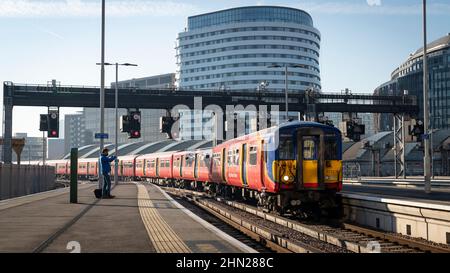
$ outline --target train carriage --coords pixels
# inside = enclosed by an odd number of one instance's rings
[[[88,177],[89,163],[90,159],[79,159],[78,162],[78,169],[77,167],[78,176],[79,176],[84,179],[86,179]]]
[[[203,150],[199,150],[195,151],[194,177],[195,181],[204,182],[210,182],[211,180],[211,163],[212,149],[201,149]]]
[[[98,177],[99,163],[99,159],[95,158],[90,158],[88,161],[88,169],[87,174],[89,179],[92,179]]]
[[[135,161],[135,174],[136,178],[141,179],[147,178],[146,177],[146,158],[145,156],[147,155],[141,155],[137,157]]]
[[[137,157],[136,155],[127,155],[129,156],[125,156],[119,157],[118,168],[118,176],[122,178],[124,180],[134,180],[136,176],[135,173],[135,161]],[[111,175],[114,175],[114,160],[111,164]]]

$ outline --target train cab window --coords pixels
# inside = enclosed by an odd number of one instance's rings
[[[257,165],[257,148],[256,146],[252,146],[251,148],[250,146],[249,155],[249,164],[252,165]]]
[[[307,160],[311,160],[316,159],[316,144],[314,140],[312,139],[305,139],[303,142],[303,159]]]
[[[337,160],[338,158],[338,149],[337,142],[335,137],[326,137],[325,140],[325,160]]]
[[[279,159],[282,160],[290,160],[295,159],[293,139],[291,135],[280,135],[279,152]]]

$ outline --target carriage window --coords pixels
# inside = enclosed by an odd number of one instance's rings
[[[256,146],[252,146],[251,148],[250,146],[249,157],[249,164],[252,165],[257,165],[257,148]]]
[[[221,160],[220,153],[215,153],[213,156],[213,165],[219,167],[221,166]]]
[[[231,150],[228,151],[227,162],[228,166],[232,165],[233,159],[233,151]]]
[[[211,156],[210,154],[207,158],[206,155],[203,160],[204,167],[209,167],[211,162]]]
[[[316,158],[315,153],[315,145],[316,147],[314,140],[310,139],[307,139],[303,141],[303,159],[307,160],[311,160]]]
[[[284,135],[286,136],[280,135],[279,158],[281,160],[288,160],[295,159],[294,152],[294,147],[293,140],[291,135]]]
[[[188,167],[192,167],[193,165],[194,158],[191,156],[190,156],[184,161],[186,162],[185,166]]]
[[[160,161],[160,167],[164,167],[165,162],[164,161]]]
[[[235,150],[234,165],[239,165],[240,155],[240,150],[238,149]]]
[[[335,137],[327,137],[325,143],[325,160],[336,160],[338,159],[338,155],[337,142]]]

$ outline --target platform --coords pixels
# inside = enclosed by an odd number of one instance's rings
[[[386,186],[378,185],[346,185],[344,184],[342,193],[365,195],[370,196],[377,197],[392,198],[411,201],[419,202],[442,205],[450,205],[450,189],[446,189],[436,188],[432,189],[432,192],[428,194],[424,192],[423,188],[403,188]]]
[[[7,200],[0,202],[0,252],[60,252],[67,253],[73,250],[84,252],[110,252],[183,253],[229,253],[254,252],[254,250],[216,228],[184,208],[156,186],[149,184],[125,183],[119,185],[113,189],[114,199],[96,199],[92,192],[96,185],[91,184],[79,186],[79,199],[77,204],[69,204],[69,189],[64,189]]]

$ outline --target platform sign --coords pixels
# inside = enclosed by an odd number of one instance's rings
[[[95,139],[108,139],[109,137],[110,136],[106,133],[95,133]]]

